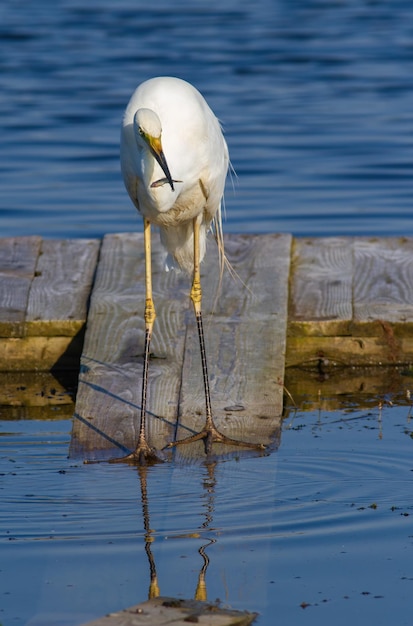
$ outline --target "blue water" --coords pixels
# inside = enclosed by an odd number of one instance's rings
[[[278,623],[311,626],[346,626],[350,623],[407,626],[411,624],[413,579],[412,424],[408,406],[386,406],[382,411],[351,408],[340,413],[299,412],[285,420],[279,450],[271,456],[187,466],[170,463],[149,468],[145,477],[132,467],[116,465],[86,465],[67,457],[71,421],[0,421],[0,623],[6,626],[76,626],[88,620],[148,599],[150,566],[144,544],[147,535],[161,595],[193,599],[203,561],[199,550],[203,547],[209,560],[206,576],[207,600],[238,609],[260,612],[257,626],[273,626],[275,616]],[[140,483],[146,478],[146,495]]]
[[[141,0],[35,0],[2,0],[0,15],[0,236],[35,234],[54,237],[100,236],[107,232],[140,230],[141,224],[122,186],[118,162],[120,122],[125,105],[137,84],[151,76],[170,74],[191,81],[200,89],[224,125],[231,156],[238,178],[226,187],[227,232],[291,232],[297,235],[370,234],[413,235],[413,5],[410,0],[184,0],[148,2]]]

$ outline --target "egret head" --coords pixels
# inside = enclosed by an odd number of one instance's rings
[[[165,183],[169,183],[172,191],[174,191],[174,182],[171,176],[164,153],[163,152],[161,139],[162,129],[159,117],[152,109],[142,108],[136,111],[134,118],[134,126],[138,143],[146,145],[162,169],[166,178]],[[163,181],[155,181],[151,186],[156,187],[160,185]]]

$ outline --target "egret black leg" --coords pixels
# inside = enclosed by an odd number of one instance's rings
[[[194,269],[192,286],[190,293],[190,297],[193,303],[197,326],[201,356],[203,380],[205,394],[206,410],[206,419],[204,427],[202,431],[196,434],[183,439],[169,443],[166,448],[187,444],[200,440],[204,440],[205,452],[208,456],[212,451],[212,446],[213,442],[254,449],[264,449],[265,445],[240,441],[232,439],[220,433],[215,424],[212,416],[211,399],[205,344],[201,307],[202,297],[202,293],[200,275],[200,247],[199,243],[200,233],[200,221],[203,216],[199,216],[193,220],[194,236]]]

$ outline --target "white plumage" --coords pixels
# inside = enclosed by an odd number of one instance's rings
[[[121,136],[121,167],[126,189],[139,212],[152,223],[160,227],[161,240],[169,255],[167,266],[177,265],[189,273],[193,271],[193,218],[202,214],[200,228],[200,261],[205,253],[206,234],[211,224],[215,224],[218,241],[222,245],[221,224],[221,204],[229,162],[228,150],[219,122],[200,93],[190,84],[178,78],[166,77],[157,77],[143,83],[134,91],[124,114]],[[172,185],[156,156],[156,150],[162,150],[172,181]]]

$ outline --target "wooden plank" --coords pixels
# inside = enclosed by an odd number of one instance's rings
[[[36,269],[36,273],[31,287],[27,309],[26,322],[26,336],[75,336],[85,324],[87,315],[87,306],[95,272],[100,245],[100,240],[94,239],[72,239],[68,240],[42,240],[41,251]]]
[[[398,337],[393,331],[390,325],[381,325],[382,331],[381,336],[319,337],[288,337],[288,346],[286,358],[286,367],[314,364],[321,358],[329,361],[330,365],[347,366],[400,365],[413,363],[413,337]]]
[[[400,237],[383,239],[371,238],[359,238],[354,240],[355,275],[354,280],[354,321],[369,322],[376,320],[382,320],[388,323],[403,325],[413,321],[413,238]]]
[[[79,361],[83,343],[83,333],[81,330],[75,337],[65,336],[50,337],[46,336],[14,338],[0,338],[0,371],[49,371],[53,369],[79,369]]]
[[[81,367],[70,455],[79,455],[89,458],[113,456],[116,447],[120,456],[126,447],[132,449],[135,444],[139,423],[144,342],[144,315],[145,295],[143,234],[118,234],[105,236],[103,244],[91,301]],[[164,271],[164,255],[158,236],[154,235],[152,263],[154,298],[157,315],[151,349],[153,355],[150,366],[148,386],[149,440],[158,449],[162,449],[171,438],[176,422],[185,337],[184,312],[188,307],[188,278],[181,273]]]
[[[158,597],[121,611],[116,612],[83,625],[86,626],[186,626],[190,623],[195,623],[201,626],[247,626],[253,622],[258,614],[221,608],[215,604],[210,604],[206,602],[163,597]]]
[[[288,291],[291,239],[291,235],[265,235],[255,236],[233,235],[225,239],[227,257],[239,276],[233,277],[227,271],[224,275],[218,301],[216,296],[219,285],[219,268],[216,254],[208,255],[202,274],[204,293],[205,335],[214,418],[218,427],[230,437],[253,442],[267,444],[277,436],[282,408]],[[201,429],[205,418],[205,404],[198,339],[195,323],[191,320],[187,335],[181,394],[178,440]],[[198,443],[177,448],[178,454],[186,458],[203,455],[203,443]],[[229,451],[227,446],[216,445],[214,451],[220,453]]]
[[[14,239],[0,239],[0,371],[47,371],[53,368],[78,369],[83,339],[82,331],[86,323],[88,301],[95,270],[100,244],[99,240],[42,240],[38,237],[23,237]]]
[[[291,237],[271,235],[260,237],[234,236],[227,238],[227,250],[241,280],[225,275],[220,298],[210,319],[205,318],[205,331],[210,360],[212,397],[219,411],[224,411],[228,435],[267,442],[276,432],[282,410],[282,398],[288,277]],[[134,447],[139,419],[144,332],[143,311],[145,295],[143,245],[142,234],[109,236],[105,238],[92,297],[82,362],[71,448],[71,454],[102,458],[107,455],[98,452],[108,450],[112,456],[114,446]],[[200,374],[199,346],[194,324],[185,332],[184,312],[188,309],[189,278],[181,274],[165,273],[163,269],[164,253],[156,240],[153,257],[154,295],[158,315],[154,329],[153,348],[156,358],[151,360],[148,397],[150,443],[161,450],[173,437],[178,412],[188,420],[181,423],[180,431],[196,428],[203,418],[205,401]],[[219,276],[216,250],[212,244],[203,269],[206,310],[213,308]],[[191,456],[204,455],[202,449],[192,446]],[[193,320],[192,306],[186,317]],[[182,372],[185,351],[185,368]]]
[[[41,243],[41,237],[19,237],[15,238],[0,238],[0,337],[20,337],[24,335],[24,325],[27,305],[31,284],[35,274],[35,270]]]
[[[302,240],[296,241],[292,281],[286,363],[288,367],[311,363],[321,358],[346,366],[409,363],[413,357],[411,337],[413,332],[413,297],[411,287],[413,280],[413,240],[405,238],[359,238],[351,239]]]
[[[291,285],[289,309],[289,334],[306,335],[340,335],[349,334],[349,327],[352,321],[353,311],[352,295],[353,285],[353,261],[352,238],[336,237],[319,239],[295,239],[293,248],[291,278]]]

